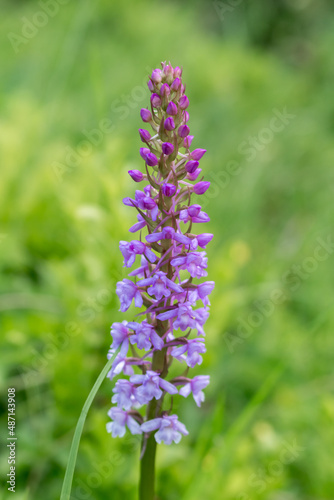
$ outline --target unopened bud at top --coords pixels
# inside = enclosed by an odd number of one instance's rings
[[[151,103],[154,108],[158,108],[161,107],[161,100],[160,96],[156,93],[153,93],[151,96]]]
[[[141,182],[144,178],[144,177],[143,173],[138,170],[129,170],[128,172],[132,179],[136,182]]]
[[[168,105],[166,111],[168,115],[173,115],[173,116],[177,115],[178,111],[177,107],[175,103],[171,101]]]
[[[164,122],[164,126],[165,130],[166,130],[170,131],[175,129],[175,125],[174,121],[172,117],[168,117]]]
[[[178,129],[178,132],[179,136],[183,138],[187,136],[188,135],[190,131],[189,126],[184,124],[185,125],[181,125]]]
[[[173,69],[171,65],[165,65],[163,69],[164,73],[165,76],[167,81],[173,81]]]
[[[214,235],[210,233],[203,233],[199,235],[197,235],[197,238],[198,244],[201,248],[205,248],[208,243],[212,240]]]
[[[202,181],[194,185],[193,189],[196,194],[200,195],[205,193],[210,186],[210,182],[206,181]]]
[[[176,186],[174,184],[168,183],[164,183],[162,187],[162,191],[164,195],[164,196],[169,197],[173,196],[175,194],[176,190]]]
[[[201,211],[201,206],[197,204],[195,204],[188,207],[188,214],[192,217],[197,217]]]
[[[174,151],[174,145],[170,143],[166,142],[162,144],[162,152],[167,156],[173,153]]]
[[[202,170],[201,168],[197,168],[194,172],[190,173],[187,174],[187,178],[192,181],[196,180],[201,172]]]
[[[160,69],[156,69],[152,71],[151,80],[155,83],[160,83],[162,79],[162,71]]]
[[[147,84],[150,91],[153,92],[154,90],[154,85],[152,81],[150,79]]]
[[[166,83],[165,83],[161,86],[160,91],[160,95],[163,97],[168,97],[170,94],[170,88],[168,84]]]
[[[149,152],[146,156],[146,161],[147,165],[152,166],[156,166],[158,164],[158,160],[154,153]]]
[[[140,148],[139,152],[140,152],[141,157],[146,161],[146,157],[149,152],[150,154],[150,149],[146,148]]]
[[[150,134],[147,130],[143,129],[139,129],[139,134],[141,138],[142,142],[147,142],[151,139],[151,135]]]
[[[179,88],[181,83],[181,80],[179,78],[175,78],[175,79],[171,85],[171,89],[176,92]]]
[[[146,122],[150,122],[152,120],[152,116],[151,112],[147,109],[146,108],[142,108],[140,112],[140,115],[143,121]]]
[[[198,167],[199,166],[199,162],[194,160],[189,160],[185,165],[185,170],[190,173],[196,172],[195,171]]]
[[[200,160],[206,152],[206,150],[204,149],[194,149],[190,154],[191,159],[196,160]]]
[[[179,103],[178,103],[181,109],[186,109],[189,105],[189,100],[187,96],[186,95],[182,95],[179,100]]]
[[[195,136],[190,135],[184,139],[183,144],[185,148],[189,149],[191,146],[192,141],[194,137]]]
[[[182,69],[179,67],[175,67],[174,70],[174,78],[181,77],[182,75]]]

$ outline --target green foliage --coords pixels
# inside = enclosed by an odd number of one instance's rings
[[[333,236],[333,63],[334,22],[331,5],[323,1],[276,2],[275,16],[262,2],[240,2],[222,21],[212,2],[84,1],[59,5],[59,11],[15,50],[7,34],[21,35],[25,17],[32,23],[40,9],[35,2],[3,2],[0,95],[0,143],[2,170],[0,187],[1,327],[0,341],[1,435],[6,438],[6,393],[9,386],[17,389],[18,478],[16,500],[58,500],[75,426],[83,405],[107,358],[110,323],[123,319],[115,292],[115,282],[125,276],[117,242],[129,238],[128,228],[134,221],[134,214],[120,202],[136,190],[126,170],[140,168],[139,109],[147,104],[146,75],[164,59],[183,66],[190,103],[190,124],[195,146],[209,149],[201,166],[213,189],[201,200],[212,219],[207,230],[216,233],[209,250],[209,278],[216,280],[211,315],[206,328],[208,353],[198,372],[212,375],[205,405],[199,410],[190,399],[177,398],[177,410],[191,434],[176,446],[158,448],[158,495],[160,500],[219,500],[303,500],[334,497],[332,364],[334,315],[332,293],[333,248],[325,242]],[[113,385],[106,380],[97,395],[83,431],[71,500],[135,499],[138,479],[139,439],[135,436],[112,440],[105,430]],[[290,116],[279,130],[273,119],[285,109]],[[6,452],[0,459],[1,477],[8,473]],[[88,144],[85,134],[103,128]]]

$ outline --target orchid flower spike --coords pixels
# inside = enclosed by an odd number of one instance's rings
[[[197,224],[211,221],[198,203],[200,197],[209,187],[210,183],[203,181],[193,183],[200,171],[199,164],[205,152],[204,148],[190,150],[192,138],[188,123],[190,106],[182,80],[182,70],[162,62],[162,69],[154,69],[147,84],[152,94],[148,108],[141,108],[140,115],[143,123],[152,126],[153,132],[140,128],[139,134],[146,147],[140,147],[142,170],[130,170],[129,174],[136,183],[146,181],[146,185],[131,198],[124,198],[124,203],[135,211],[138,220],[130,230],[131,233],[141,231],[135,240],[120,242],[120,250],[123,256],[125,268],[137,267],[129,273],[129,277],[118,282],[116,292],[120,301],[120,311],[125,312],[134,306],[141,309],[136,321],[114,323],[111,328],[112,341],[110,353],[120,349],[109,375],[109,379],[124,374],[114,385],[112,400],[113,406],[108,413],[111,419],[106,428],[115,437],[122,437],[127,430],[134,434],[142,434],[142,458],[149,452],[150,443],[177,443],[189,432],[173,411],[173,401],[177,395],[185,397],[191,394],[198,407],[204,402],[204,389],[209,383],[209,376],[201,375],[189,378],[187,371],[202,363],[202,356],[205,352],[204,326],[209,314],[209,295],[214,287],[214,281],[202,281],[207,275],[207,253],[201,250],[212,240],[213,234],[194,231]],[[173,377],[169,376],[173,362]]]

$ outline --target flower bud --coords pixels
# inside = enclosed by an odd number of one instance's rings
[[[173,115],[173,116],[177,115],[178,111],[177,107],[175,103],[171,101],[168,105],[166,111],[168,115]]]
[[[211,293],[215,287],[215,283],[212,281],[208,281],[198,285],[198,295],[202,298],[203,298]],[[214,236],[212,235],[211,235],[212,237]]]
[[[152,116],[151,112],[147,109],[146,108],[142,108],[140,112],[140,115],[143,121],[146,122],[150,122],[152,120]]]
[[[179,78],[175,78],[175,79],[171,85],[171,89],[176,92],[179,88],[181,83],[181,80]]]
[[[205,193],[209,187],[210,186],[210,182],[206,181],[202,181],[194,185],[193,189],[196,194],[201,195]]]
[[[141,138],[142,142],[147,142],[151,139],[151,135],[150,134],[147,130],[143,129],[139,129],[139,134]]]
[[[179,103],[178,103],[181,109],[186,109],[189,105],[189,100],[187,96],[186,95],[182,95],[179,100]]]
[[[188,122],[189,118],[189,113],[187,111],[183,111],[183,119],[185,123]]]
[[[187,174],[187,178],[192,181],[196,180],[201,172],[203,170],[199,168],[197,168],[193,173],[189,173]]]
[[[163,69],[165,75],[167,79],[172,79],[173,77],[173,69],[171,65],[165,65]]]
[[[156,205],[154,200],[148,197],[146,197],[142,200],[144,208],[149,210],[153,209]]]
[[[167,197],[170,197],[174,195],[176,191],[176,186],[173,184],[169,183],[165,183],[164,185],[163,183],[162,189],[163,195]]]
[[[186,137],[183,142],[183,146],[188,149],[190,148],[192,141],[194,137],[194,136],[189,135],[191,136]]]
[[[144,177],[143,173],[138,170],[129,170],[128,172],[132,179],[136,182],[141,182],[144,178]]]
[[[166,83],[165,83],[161,86],[160,91],[160,95],[163,97],[168,97],[170,94],[170,88],[168,84]]]
[[[152,81],[150,79],[147,84],[150,91],[153,92],[154,90],[154,85]]]
[[[158,160],[154,153],[149,152],[146,156],[146,161],[147,165],[152,166],[156,166],[158,164]]]
[[[179,136],[183,138],[187,136],[188,135],[190,131],[189,126],[184,124],[185,125],[181,125],[178,129],[178,132]]]
[[[170,131],[175,129],[175,125],[174,121],[172,117],[168,117],[164,122],[164,128],[169,131]]]
[[[206,152],[206,150],[204,149],[195,149],[190,153],[190,157],[194,160],[200,160]]]
[[[205,248],[205,246],[212,240],[214,235],[210,233],[203,233],[199,235],[197,235],[197,238],[198,244],[201,248]]]
[[[140,148],[140,154],[142,158],[146,161],[146,157],[149,152],[150,154],[150,149],[146,148]]]
[[[162,144],[162,152],[167,156],[173,153],[174,149],[174,148],[173,144],[167,142]]]
[[[189,173],[194,173],[197,168],[199,164],[199,162],[194,160],[189,160],[185,165],[185,170]]]
[[[160,96],[156,93],[153,93],[151,96],[151,103],[154,108],[162,107],[161,106],[161,100]]]
[[[201,206],[197,204],[195,204],[188,207],[188,212],[191,217],[197,217],[201,211]]]
[[[182,69],[178,67],[175,67],[174,70],[174,78],[177,78],[182,76]]]
[[[159,69],[154,69],[151,76],[151,80],[155,83],[160,83],[162,79],[162,71]]]

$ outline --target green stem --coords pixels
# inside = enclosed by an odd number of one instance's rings
[[[157,444],[155,440],[154,433],[151,433],[147,439],[144,434],[142,442],[143,455],[141,459],[140,466],[139,500],[155,500],[155,461]],[[152,364],[152,370],[160,372],[163,377],[166,370],[166,347],[160,351],[155,351],[153,355]],[[147,408],[146,419],[147,421],[157,417],[161,407],[162,400],[152,399]],[[158,321],[156,329],[157,332],[161,337],[168,327],[168,322],[164,321],[165,322]]]
[[[156,448],[157,444],[154,437],[154,433],[151,433],[145,444],[144,438],[143,439],[143,446],[145,446],[145,450],[142,458],[140,464],[140,472],[139,495],[139,500],[154,500],[155,496],[155,464]],[[154,398],[148,406],[148,410],[147,413],[148,419],[153,418],[156,410],[157,402]]]
[[[139,500],[155,500],[155,461],[157,445],[153,431],[148,438],[143,434],[142,446],[143,454],[140,463]],[[166,359],[167,348],[163,348],[162,350],[154,352],[152,362],[152,370],[160,373],[160,377],[165,377],[168,369]],[[148,405],[146,415],[146,421],[156,418],[161,410],[162,400],[152,399]],[[158,321],[155,328],[157,333],[161,338],[168,331],[169,325],[169,321]],[[172,279],[172,269],[170,264],[162,265],[162,270],[167,273],[167,278]],[[169,251],[171,243],[167,240],[163,240],[162,243],[163,250],[162,255]],[[168,225],[167,221],[163,226]]]

